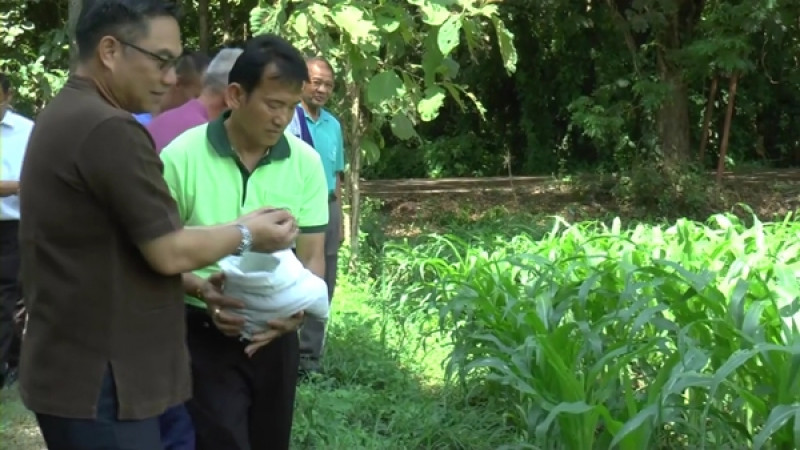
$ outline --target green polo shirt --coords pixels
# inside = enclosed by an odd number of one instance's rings
[[[296,217],[301,233],[323,233],[328,222],[328,188],[322,162],[316,151],[300,139],[286,132],[251,173],[241,164],[231,146],[224,124],[230,113],[226,112],[217,120],[188,130],[172,141],[161,153],[166,181],[178,206],[182,222],[187,226],[209,226],[230,222],[256,209],[267,206],[288,209]],[[193,272],[204,279],[219,269],[218,263]],[[204,303],[194,297],[186,296],[186,303],[205,308]]]

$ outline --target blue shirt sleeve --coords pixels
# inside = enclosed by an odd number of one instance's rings
[[[287,127],[287,131],[293,135],[297,137],[302,139],[302,135],[300,123],[297,110],[295,110],[294,114],[291,121]]]

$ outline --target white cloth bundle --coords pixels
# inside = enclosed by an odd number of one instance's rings
[[[329,311],[328,295],[326,283],[303,266],[291,249],[270,253],[247,252],[241,256],[229,256],[220,261],[219,265],[225,276],[224,295],[244,302],[245,309],[233,311],[243,316],[246,322],[242,335],[245,339],[251,339],[253,334],[265,331],[269,320],[287,318],[303,310],[306,315],[323,320],[327,319]]]

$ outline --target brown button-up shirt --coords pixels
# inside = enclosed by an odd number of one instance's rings
[[[162,276],[149,266],[137,246],[182,228],[177,209],[162,176],[162,166],[148,133],[129,113],[113,106],[89,80],[73,76],[38,117],[29,142],[21,177],[20,251],[28,321],[23,340],[20,373],[20,389],[25,406],[36,412],[70,418],[94,418],[103,376],[110,369],[116,384],[120,420],[153,417],[189,398],[191,389],[188,354],[185,343],[184,307],[180,276]]]

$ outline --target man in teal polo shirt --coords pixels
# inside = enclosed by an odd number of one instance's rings
[[[331,301],[335,290],[338,261],[338,251],[343,238],[342,219],[342,180],[344,168],[344,142],[341,124],[324,106],[328,101],[334,89],[334,72],[329,62],[322,57],[314,57],[307,60],[310,81],[304,85],[301,105],[296,108],[296,112],[289,127],[291,133],[307,141],[320,155],[325,171],[329,196],[329,218],[325,238],[325,248],[326,270],[324,278],[328,286],[329,303]],[[307,318],[300,333],[301,371],[306,372],[318,372],[321,368],[321,358],[324,345],[325,325],[323,321]]]
[[[288,209],[296,219],[300,232],[296,242],[296,253],[301,262],[317,276],[325,276],[324,233],[328,220],[328,190],[320,157],[310,146],[285,131],[300,97],[303,83],[308,80],[307,68],[298,50],[286,41],[274,35],[263,35],[252,39],[231,68],[225,101],[231,109],[212,122],[190,129],[173,140],[161,153],[166,181],[177,203],[183,224],[192,226],[230,221],[244,213],[267,206]],[[187,405],[195,426],[198,450],[289,449],[299,358],[297,329],[301,322],[297,318],[270,324],[271,329],[246,343],[238,339],[244,320],[232,309],[219,306],[242,304],[221,295],[218,264],[184,275],[187,309],[187,340],[192,361],[193,397]]]

